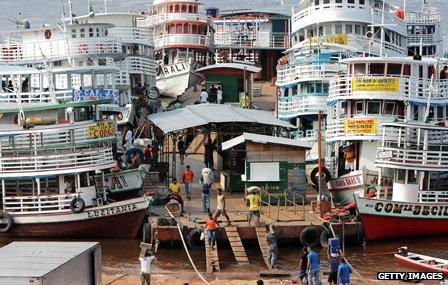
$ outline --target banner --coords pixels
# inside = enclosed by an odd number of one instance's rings
[[[330,44],[334,44],[347,45],[348,43],[348,38],[347,34],[334,34],[336,35],[331,35],[318,37],[314,37],[310,38],[310,43],[313,44],[317,44],[318,42],[322,44],[325,43]]]
[[[79,90],[74,90],[72,91],[73,95],[73,102],[87,101],[94,100],[103,100],[110,99],[112,104],[113,103],[118,103],[118,92],[117,90],[109,89],[83,89]]]
[[[88,127],[87,130],[87,134],[88,138],[94,138],[92,139],[100,138],[111,137],[115,135],[115,129],[113,123],[109,121],[104,121],[106,122],[99,122],[96,124]]]
[[[356,77],[352,79],[352,92],[359,91],[382,92],[398,92],[399,87],[399,83],[398,78],[385,78],[365,77]]]
[[[371,118],[368,118],[364,119],[345,119],[344,122],[344,128],[345,134],[354,135],[375,135],[377,130],[377,119]]]

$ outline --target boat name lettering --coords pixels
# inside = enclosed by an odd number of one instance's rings
[[[110,99],[112,104],[113,103],[118,103],[118,97],[119,95],[117,90],[109,89],[100,89],[92,88],[94,89],[89,89],[73,90],[72,93],[72,98],[74,102],[86,101],[95,100],[103,100]]]
[[[384,204],[383,202],[377,202],[373,207],[377,213],[383,212],[388,213],[400,214],[403,212],[410,212],[416,216],[420,215],[427,216],[431,215],[434,216],[448,216],[448,206],[440,205],[435,205],[431,206],[427,205],[423,206],[419,205],[405,204],[388,203]]]
[[[110,188],[113,189],[122,189],[124,187],[128,187],[128,184],[124,176],[122,175],[118,176],[113,176],[111,179],[111,184]]]
[[[330,189],[341,190],[339,189],[347,188],[351,188],[356,186],[360,186],[364,184],[363,182],[362,175],[357,175],[355,176],[345,177],[337,179],[331,180],[329,182]]]
[[[87,211],[88,218],[95,218],[108,216],[129,212],[136,210],[137,210],[137,206],[134,204],[130,205],[118,206],[97,210]]]
[[[183,62],[181,63],[175,64],[161,68],[159,68],[160,74],[159,72],[158,76],[165,76],[173,74],[179,72],[185,71],[187,68],[187,64]]]

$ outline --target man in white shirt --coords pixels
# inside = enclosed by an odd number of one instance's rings
[[[222,101],[223,93],[221,89],[221,86],[219,86],[217,92],[217,103],[220,104],[221,104]]]
[[[139,258],[141,265],[141,271],[140,275],[141,285],[150,285],[151,281],[151,265],[152,261],[156,259],[154,255],[150,252],[146,251],[144,255]]]
[[[206,89],[203,88],[200,95],[200,101],[201,105],[203,103],[208,103],[208,92],[207,94]]]
[[[133,147],[133,139],[134,135],[131,127],[129,127],[129,128],[125,135],[126,149],[128,150]]]
[[[223,193],[221,188],[218,188],[217,191],[217,208],[215,214],[216,221],[221,214],[227,219],[227,225],[230,225],[231,223],[228,215],[226,209],[225,197]]]

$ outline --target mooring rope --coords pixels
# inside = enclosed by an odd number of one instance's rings
[[[187,246],[185,242],[185,240],[183,236],[182,231],[180,227],[179,221],[175,218],[169,210],[167,206],[165,204],[165,207],[167,211],[173,220],[174,219],[176,222],[177,226],[182,242],[188,257],[190,262],[194,269],[197,274],[202,281],[206,284],[210,285],[210,284],[202,275],[198,270],[196,267],[190,254]]]

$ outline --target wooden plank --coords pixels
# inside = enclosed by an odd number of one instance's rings
[[[217,243],[214,248],[213,250],[208,244],[208,235],[206,234],[204,239],[206,252],[206,263],[207,273],[220,272],[219,259],[217,247]]]
[[[266,234],[267,236],[266,229],[263,227],[257,227],[256,230],[256,232],[259,244],[263,257],[263,258],[268,269],[272,269],[272,268],[268,260],[268,246],[266,242]]]
[[[229,227],[225,227],[226,233],[227,237],[228,235],[229,242],[231,246],[236,260],[238,264],[246,264],[250,263],[241,240],[237,229],[235,226],[227,226]]]

